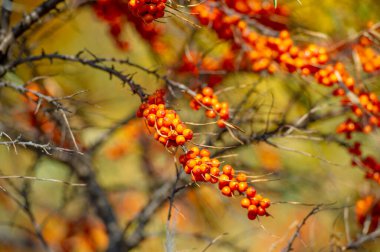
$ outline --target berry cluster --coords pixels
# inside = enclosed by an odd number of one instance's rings
[[[380,163],[376,161],[376,159],[372,156],[363,156],[361,149],[360,150],[361,145],[359,142],[355,142],[354,145],[349,148],[349,151],[353,158],[352,162],[353,166],[358,166],[358,165],[364,168],[366,173],[366,178],[371,179],[375,181],[380,184]]]
[[[359,39],[359,43],[352,48],[357,52],[362,66],[362,69],[367,73],[373,73],[376,71],[380,70],[380,55],[378,51],[377,51],[372,47],[373,43],[368,37],[362,36]]]
[[[378,227],[379,226],[380,214],[380,203],[379,199],[376,199],[374,195],[369,195],[361,199],[356,202],[355,210],[357,219],[360,225],[363,227],[368,220],[369,222],[369,226],[368,231],[371,232],[375,231]]]
[[[154,50],[159,52],[163,50],[165,45],[159,40],[163,32],[162,27],[152,23],[142,21],[140,17],[138,17],[131,13],[128,1],[118,0],[98,0],[93,6],[93,8],[98,18],[99,18],[107,23],[109,27],[109,31],[114,40],[119,48],[123,50],[128,50],[129,46],[129,42],[122,39],[122,31],[125,23],[128,22],[133,25],[142,38],[149,42]]]
[[[214,184],[218,183],[219,189],[224,196],[230,197],[234,195],[242,195],[246,197],[241,200],[241,206],[248,209],[248,218],[252,220],[256,219],[257,216],[269,216],[266,210],[270,205],[270,200],[259,195],[256,195],[256,191],[253,187],[248,185],[246,173],[241,173],[235,174],[235,170],[232,166],[227,164],[220,168],[221,163],[218,159],[210,157],[210,151],[206,149],[200,149],[197,147],[192,147],[187,153],[180,156],[179,160],[187,174],[191,174],[191,177],[194,182],[209,182]]]
[[[154,20],[160,18],[164,16],[165,5],[167,1],[168,0],[129,0],[128,2],[128,6],[131,12],[137,17],[139,17],[143,19],[145,23],[150,23]]]
[[[147,98],[147,101],[141,104],[137,113],[137,117],[144,117],[148,126],[154,129],[154,138],[159,142],[167,147],[175,146],[173,147],[184,145],[188,141],[192,139],[193,135],[193,131],[187,128],[185,124],[181,120],[176,112],[172,110],[166,108],[164,99],[165,91],[163,90],[157,90],[155,93]]]
[[[199,110],[202,107],[206,108],[206,110],[205,115],[209,118],[214,118],[219,117],[218,121],[217,122],[218,127],[223,128],[225,127],[225,121],[229,119],[230,116],[228,103],[224,102],[219,102],[217,97],[214,93],[213,89],[210,87],[204,87],[199,94],[198,92],[195,97],[191,100],[190,104],[191,108],[195,110]]]
[[[231,12],[223,8],[217,8],[218,2],[210,1],[193,7],[193,11],[199,15],[195,15],[201,24],[212,28],[221,39],[228,40],[232,44],[230,52],[233,56],[228,59],[239,59],[237,63],[228,62],[229,68],[221,67],[227,71],[233,71],[237,68],[248,71],[274,73],[280,69],[289,73],[298,73],[305,78],[309,78],[324,86],[333,88],[332,92],[334,96],[340,97],[342,106],[349,107],[356,118],[349,118],[338,126],[337,133],[344,133],[348,139],[354,132],[369,133],[380,126],[380,101],[374,93],[370,92],[362,85],[357,85],[355,80],[346,69],[343,63],[332,57],[340,54],[333,54],[324,47],[311,44],[301,47],[296,45],[286,29],[279,32],[277,36],[271,36],[260,34],[250,28],[245,14],[250,13],[249,18],[256,19],[261,10],[258,3],[242,0],[240,1],[225,1],[229,8],[235,10]],[[350,49],[358,54],[364,72],[371,73],[380,70],[380,57],[371,40],[371,29],[367,35],[360,36]],[[366,167],[373,166],[372,158],[364,162]],[[377,181],[377,173],[366,176]],[[343,45],[332,51],[339,51],[348,45]],[[241,60],[238,55],[244,55]],[[377,27],[369,27],[374,30]]]

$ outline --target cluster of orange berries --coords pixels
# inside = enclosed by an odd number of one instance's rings
[[[369,195],[361,199],[356,202],[355,210],[357,219],[359,223],[362,227],[364,226],[366,221],[369,221],[369,226],[368,231],[371,232],[375,231],[378,227],[379,226],[380,212],[380,200],[375,198],[375,196],[371,195]]]
[[[190,104],[191,108],[195,110],[199,110],[202,106],[206,108],[205,116],[209,118],[213,118],[220,117],[217,121],[217,123],[218,127],[223,128],[225,127],[225,121],[226,121],[230,118],[229,109],[228,103],[224,102],[219,102],[217,97],[214,93],[213,89],[210,87],[204,87],[199,94],[198,92],[195,97],[191,100]]]
[[[380,184],[380,163],[376,161],[376,159],[372,156],[363,156],[361,149],[361,144],[358,142],[356,142],[348,149],[350,154],[353,156],[352,164],[355,166],[359,165],[365,169],[366,174],[366,178],[371,179]]]
[[[359,39],[359,43],[353,46],[353,48],[357,53],[359,57],[362,67],[363,70],[368,73],[372,73],[376,71],[380,70],[380,54],[372,47],[373,43],[368,37],[362,36]]]
[[[269,216],[266,210],[270,205],[270,200],[261,196],[261,195],[256,194],[254,187],[248,185],[246,174],[241,172],[235,175],[235,170],[232,166],[227,164],[220,168],[221,163],[218,159],[210,157],[210,151],[206,149],[200,149],[197,147],[192,147],[187,153],[180,156],[179,161],[183,166],[186,173],[191,175],[192,180],[195,182],[209,182],[214,184],[218,184],[219,189],[224,196],[230,197],[234,195],[242,195],[246,197],[241,200],[241,206],[248,209],[248,218],[252,220],[256,219],[257,216]]]
[[[147,98],[147,101],[141,104],[136,114],[138,118],[139,117],[144,117],[148,126],[154,129],[154,138],[159,142],[167,147],[175,147],[184,145],[186,142],[191,140],[193,136],[193,131],[187,127],[181,120],[178,114],[173,110],[166,108],[164,99],[165,91],[161,89],[156,91],[155,93]]]
[[[275,15],[273,14],[284,16],[288,16],[288,11],[286,7],[282,6],[277,6],[277,9],[270,1],[254,0],[227,0],[225,1],[228,7],[235,10],[240,13],[245,14],[250,16],[255,15]]]
[[[98,0],[93,6],[94,11],[98,18],[99,18],[108,24],[110,33],[119,48],[123,50],[129,50],[129,44],[127,40],[122,39],[122,31],[125,23],[128,22],[135,27],[136,31],[140,34],[142,38],[149,42],[154,50],[160,52],[165,48],[164,44],[160,40],[160,36],[163,34],[162,27],[152,23],[142,21],[140,17],[137,16],[132,13],[129,6],[128,1],[120,0]]]
[[[131,12],[137,17],[139,17],[143,19],[145,23],[150,23],[154,20],[160,18],[164,16],[165,5],[167,1],[168,0],[129,0],[128,2],[128,6]]]
[[[318,83],[324,86],[333,87],[332,94],[341,98],[341,104],[351,109],[356,117],[355,119],[348,119],[337,127],[337,133],[346,134],[346,138],[351,138],[352,133],[358,132],[367,133],[380,126],[380,101],[376,95],[357,85],[354,78],[350,75],[341,62],[337,61],[332,65],[328,50],[324,47],[311,44],[302,48],[295,45],[287,30],[281,30],[277,36],[270,36],[259,34],[249,28],[247,22],[240,17],[239,12],[244,14],[251,13],[250,18],[254,18],[259,11],[259,5],[246,1],[226,1],[227,5],[236,12],[229,12],[217,7],[217,3],[212,1],[194,7],[193,12],[198,13],[197,17],[201,24],[212,27],[220,38],[231,42],[233,46],[231,52],[235,54],[234,59],[238,59],[237,55],[243,52],[244,56],[237,67],[256,72],[265,72],[272,74],[281,69],[289,73],[297,72],[304,76],[311,76]],[[380,56],[374,48],[371,39],[367,36],[361,36],[352,48],[359,56],[364,72],[371,73],[380,70]],[[379,181],[378,165],[373,158],[368,157],[360,161],[370,170],[365,177]],[[231,67],[231,71],[236,70]]]

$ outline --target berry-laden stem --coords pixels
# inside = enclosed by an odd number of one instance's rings
[[[211,153],[207,148],[201,149],[197,147],[193,147],[188,151],[184,144],[192,139],[193,133],[181,120],[178,114],[173,110],[165,109],[164,90],[157,90],[154,94],[148,97],[147,101],[142,104],[137,112],[137,117],[143,117],[149,127],[155,131],[154,138],[167,147],[175,147],[182,146],[185,153],[178,158],[186,174],[189,174],[193,182],[208,182],[214,184],[218,184],[218,188],[224,196],[230,197],[234,195],[244,197],[241,201],[241,207],[248,209],[248,219],[253,220],[260,216],[270,216],[266,209],[270,206],[270,200],[258,194],[253,186],[249,186],[247,180],[247,176],[244,172],[235,173],[235,169],[230,165],[227,164],[222,167],[220,161],[215,158],[211,158]],[[204,88],[202,92],[205,98],[213,96],[212,89]],[[207,103],[207,106],[212,105]]]
[[[217,97],[214,93],[213,89],[210,87],[204,87],[201,92],[197,93],[195,97],[191,100],[190,105],[193,110],[199,110],[203,106],[206,110],[205,115],[209,118],[218,118],[217,123],[218,127],[222,128],[226,127],[226,121],[230,118],[229,109],[228,103],[224,102],[219,102]]]

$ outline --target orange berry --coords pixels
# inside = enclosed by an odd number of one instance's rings
[[[248,208],[250,205],[250,200],[247,198],[243,198],[241,201],[241,206],[244,208]]]
[[[215,167],[212,167],[210,170],[210,174],[214,176],[218,177],[220,172],[219,168]]]
[[[219,160],[214,158],[214,159],[211,160],[211,166],[215,167],[219,167],[220,165],[220,164]]]
[[[268,208],[270,205],[270,200],[266,198],[265,198],[261,200],[260,205],[260,206],[264,208]]]
[[[234,172],[234,171],[231,165],[226,165],[222,167],[223,174],[224,174],[228,176],[232,176]]]
[[[238,191],[241,193],[245,192],[247,190],[248,186],[247,182],[239,182],[238,187]]]
[[[232,195],[231,190],[229,186],[224,186],[221,191],[222,191],[222,194],[226,196],[231,197]]]
[[[200,151],[198,147],[194,146],[196,147],[193,147],[189,150],[193,152],[195,156],[198,156]]]
[[[202,94],[205,96],[209,96],[210,98],[213,94],[213,89],[209,87],[206,87],[202,89]]]
[[[221,128],[225,128],[226,126],[225,122],[223,121],[225,120],[219,119],[217,122],[218,127]]]
[[[232,192],[233,191],[234,191],[238,189],[238,182],[236,181],[231,181],[229,182],[229,186]]]
[[[179,145],[183,145],[186,141],[185,137],[182,135],[178,135],[176,138],[176,143]]]
[[[262,216],[264,216],[266,214],[266,210],[260,206],[257,208],[257,215]]]
[[[229,180],[230,180],[228,176],[223,174],[219,176],[219,186],[222,187],[227,186],[229,184]]]
[[[256,190],[251,186],[247,188],[246,193],[247,197],[249,198],[253,198],[256,194]]]
[[[215,111],[211,110],[206,110],[206,112],[205,113],[208,118],[215,118],[217,115]]]
[[[176,130],[178,134],[182,134],[183,132],[186,128],[184,124],[178,124],[175,129]]]
[[[237,181],[242,182],[248,181],[247,180],[247,175],[244,173],[238,173],[236,177]]]
[[[206,149],[202,149],[200,152],[200,156],[203,157],[210,157],[210,151]]]
[[[182,133],[186,140],[191,140],[193,136],[193,131],[190,129],[184,129],[183,132],[184,133]]]

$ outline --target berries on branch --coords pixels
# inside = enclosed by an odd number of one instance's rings
[[[235,170],[232,166],[227,164],[220,168],[221,163],[218,159],[210,157],[210,151],[206,149],[200,149],[197,147],[192,147],[187,153],[180,156],[179,160],[183,167],[185,172],[191,175],[192,180],[195,182],[209,182],[213,184],[218,184],[218,188],[224,196],[231,197],[235,195],[246,197],[241,200],[241,207],[248,209],[248,218],[252,220],[256,219],[257,216],[269,216],[266,210],[270,205],[270,200],[261,196],[261,195],[256,194],[254,187],[248,185],[247,176],[245,173],[240,172],[236,175]]]
[[[191,108],[195,110],[199,110],[203,106],[206,110],[205,115],[209,118],[214,118],[218,117],[219,118],[217,122],[218,127],[223,128],[225,127],[225,121],[229,119],[230,116],[228,103],[224,102],[219,102],[217,97],[214,93],[213,89],[210,87],[204,87],[201,91],[200,93],[196,94],[196,96],[191,100],[190,104]]]
[[[165,91],[163,90],[157,90],[155,93],[147,98],[147,101],[141,104],[137,113],[137,117],[144,117],[148,126],[154,130],[154,138],[159,142],[167,147],[175,147],[184,145],[186,142],[191,140],[193,136],[193,131],[187,128],[185,124],[181,120],[178,115],[174,110],[168,109],[166,108],[164,99]]]
[[[139,17],[147,23],[150,23],[156,19],[161,18],[164,16],[165,5],[167,1],[168,0],[129,0],[128,2],[128,6],[131,13],[137,17]]]

